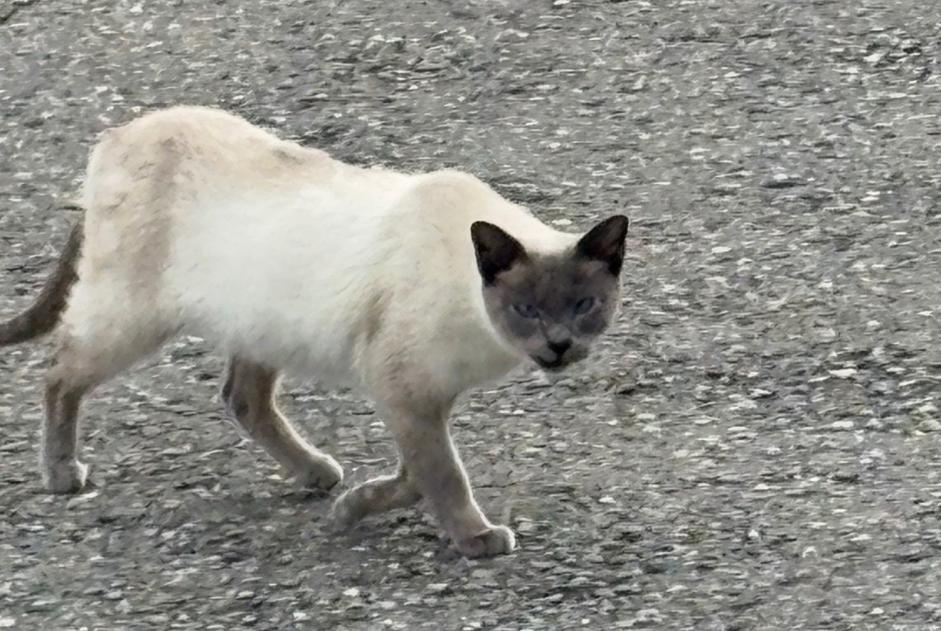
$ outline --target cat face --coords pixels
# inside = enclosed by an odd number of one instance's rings
[[[547,370],[559,370],[586,357],[593,341],[606,329],[617,312],[620,301],[620,271],[623,263],[625,238],[629,219],[619,214],[598,224],[566,252],[548,255],[527,252],[517,240],[495,225],[485,222],[474,222],[471,231],[483,284],[484,303],[491,321],[501,336],[520,352]]]

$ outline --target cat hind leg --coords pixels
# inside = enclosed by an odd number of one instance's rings
[[[241,358],[232,358],[229,363],[225,384],[222,389],[222,396],[228,413],[249,436],[280,464],[290,478],[303,487],[328,491],[343,480],[343,470],[332,457],[312,446],[300,436],[288,419],[281,414],[274,401],[278,380],[277,371]]]
[[[66,326],[54,355],[52,365],[47,374],[44,400],[45,410],[40,452],[40,465],[46,489],[53,493],[73,493],[81,491],[86,484],[88,467],[78,459],[80,449],[79,430],[79,410],[82,399],[97,386],[158,349],[168,336],[150,323],[138,322],[122,317],[120,308],[109,318],[104,312],[86,320],[89,326],[75,326],[75,320]]]

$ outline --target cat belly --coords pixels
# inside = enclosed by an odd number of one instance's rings
[[[182,311],[183,321],[182,332],[204,340],[224,357],[236,357],[264,365],[302,378],[313,378],[325,385],[340,387],[355,385],[357,381],[353,367],[353,350],[346,330],[337,328],[334,318],[324,317],[318,318],[316,313],[306,312],[304,317],[298,317],[298,311],[245,310],[230,304],[218,303],[213,305],[190,305]]]

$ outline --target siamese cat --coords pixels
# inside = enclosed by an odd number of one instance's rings
[[[367,515],[424,501],[459,551],[470,558],[508,553],[516,546],[511,529],[490,523],[478,506],[449,431],[448,416],[461,392],[501,377],[525,360],[556,372],[583,358],[617,313],[628,218],[616,214],[580,236],[556,231],[469,174],[449,170],[414,175],[347,165],[318,150],[282,140],[234,115],[211,109],[180,107],[155,112],[104,133],[92,152],[81,197],[85,220],[74,228],[53,274],[29,310],[0,326],[0,345],[28,341],[59,327],[59,339],[46,383],[40,467],[46,488],[53,493],[76,493],[86,484],[87,468],[79,459],[78,415],[81,399],[95,387],[184,333],[205,338],[229,359],[222,395],[228,413],[300,484],[327,490],[341,483],[343,472],[337,461],[303,439],[275,406],[279,374],[289,371],[330,383],[357,386],[371,398],[398,446],[398,469],[345,491],[331,509],[331,524],[343,530]]]

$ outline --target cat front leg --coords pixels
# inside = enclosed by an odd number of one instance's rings
[[[369,480],[343,493],[334,504],[329,518],[331,530],[340,532],[351,527],[357,522],[369,515],[410,506],[419,500],[421,496],[408,476],[401,464],[396,474],[377,477]]]
[[[388,408],[385,420],[395,438],[403,463],[416,490],[427,502],[433,514],[461,553],[470,558],[492,556],[511,552],[516,546],[515,536],[508,527],[490,523],[476,503],[468,478],[450,434],[448,422],[450,402],[445,405],[420,401],[408,401]]]

